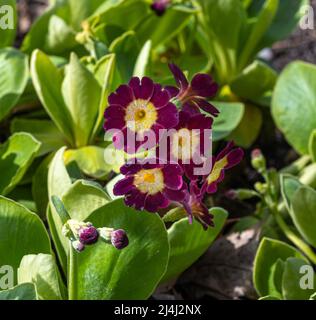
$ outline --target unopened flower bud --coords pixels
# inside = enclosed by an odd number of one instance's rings
[[[237,192],[234,190],[232,189],[225,192],[225,197],[231,200],[236,200],[237,198]]]
[[[97,229],[90,224],[86,225],[88,226],[82,227],[80,228],[78,233],[79,239],[82,244],[87,245],[93,244],[97,242],[99,235]]]
[[[73,241],[72,240],[72,245],[74,249],[78,252],[82,252],[85,248],[84,244],[77,240]]]
[[[257,191],[261,194],[265,194],[267,192],[268,188],[267,184],[266,183],[257,182],[254,186]]]
[[[154,0],[151,6],[151,8],[158,16],[162,16],[164,14],[171,2],[171,0]]]
[[[114,230],[115,229],[111,228],[103,227],[104,228],[99,228],[98,231],[101,238],[107,242],[110,242],[111,240],[111,235]]]
[[[119,250],[124,248],[129,245],[129,240],[125,231],[126,230],[120,229],[116,230],[111,233],[111,242],[114,247]]]
[[[265,158],[262,153],[260,149],[254,149],[251,154],[251,163],[254,169],[258,170],[259,172],[263,172],[266,168],[266,162]]]

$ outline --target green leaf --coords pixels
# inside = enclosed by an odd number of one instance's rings
[[[48,203],[48,189],[47,185],[48,177],[48,169],[54,155],[52,154],[51,154],[46,157],[38,167],[35,172],[33,176],[32,183],[32,192],[33,198],[36,204],[37,210],[37,214],[38,212],[39,216],[45,219],[46,212]]]
[[[29,74],[28,67],[28,61],[27,56],[17,50],[13,48],[6,48],[0,50],[0,68],[1,72],[0,83],[0,120],[7,116],[11,109],[15,106],[23,92],[27,84]],[[1,26],[0,28],[0,35],[1,33]]]
[[[8,290],[0,291],[0,300],[37,300],[37,296],[34,284],[32,283],[25,283]]]
[[[214,102],[213,102],[212,102],[220,112],[219,116],[214,119],[213,132],[213,140],[216,141],[220,140],[228,136],[239,124],[242,119],[244,112],[244,105],[241,103]]]
[[[267,91],[271,91],[273,89],[277,79],[277,74],[274,70],[264,63],[260,61],[255,61],[244,70],[243,70],[241,74],[234,79],[230,85],[233,92],[238,96],[242,98],[247,99],[254,101],[263,96]],[[257,80],[260,79],[260,81]]]
[[[23,176],[31,164],[36,155],[40,148],[40,143],[36,140],[29,134],[25,133],[16,133],[9,138],[4,144],[0,146],[0,170],[1,174],[0,185],[0,194],[4,195],[11,191],[21,180]]]
[[[316,128],[312,133],[309,139],[309,153],[312,158],[313,162],[316,162]]]
[[[51,152],[57,150],[62,147],[66,143],[63,136],[53,122],[48,120],[27,119],[21,118],[14,118],[11,124],[11,132],[15,133],[16,132],[28,132],[32,134],[37,140],[41,142],[41,147],[38,156],[41,156]]]
[[[269,295],[277,298],[282,299],[282,277],[283,275],[285,262],[280,259],[279,259],[272,265],[271,270],[271,272],[269,276],[268,283],[269,287],[268,292],[269,290]]]
[[[69,51],[74,48],[78,45],[75,38],[76,34],[73,28],[67,25],[66,21],[62,18],[58,16],[53,14],[50,18],[48,22],[48,30],[46,36],[44,51],[47,52],[51,52],[57,55],[62,55],[65,51]]]
[[[291,175],[287,174],[281,174],[280,177],[280,184],[282,197],[289,212],[290,212],[291,208],[291,200],[295,192],[302,184],[297,178]]]
[[[72,162],[76,162],[82,172],[91,177],[97,179],[101,180],[105,180],[112,169],[113,165],[107,163],[105,157],[105,149],[101,147],[93,146],[89,146],[78,149],[67,150],[64,157],[66,165]]]
[[[18,19],[16,9],[16,1],[14,0],[0,0],[0,7],[2,8],[0,16],[0,25],[2,25],[5,27],[0,27],[0,37],[1,41],[0,44],[0,48],[12,46],[16,35],[16,33],[17,27],[16,29]],[[1,69],[2,71],[2,66]]]
[[[14,272],[14,283],[16,283],[17,270],[19,266],[20,262],[24,255],[42,253],[50,253],[51,251],[49,238],[44,225],[38,216],[27,209],[11,200],[1,196],[0,199],[0,266],[8,265],[12,267]]]
[[[66,238],[62,235],[61,231],[63,226],[62,222],[51,201],[51,196],[56,196],[60,198],[69,190],[72,185],[72,182],[65,165],[63,160],[64,152],[66,148],[65,147],[58,150],[50,164],[48,174],[48,186],[49,208],[47,212],[47,218],[54,242],[57,249],[58,256],[61,263],[65,272],[66,268],[66,254],[68,246],[68,242]]]
[[[60,275],[54,258],[51,254],[39,254],[35,255],[27,255],[22,258],[18,271],[18,284],[29,283],[33,283],[35,286],[37,294],[39,300],[62,300],[66,298],[65,294],[66,290],[61,281]]]
[[[134,31],[128,31],[116,39],[112,42],[110,48],[109,47],[110,52],[115,53],[117,66],[115,84],[127,83],[133,75],[134,68],[140,49],[139,43]]]
[[[287,244],[280,241],[268,238],[264,238],[261,242],[257,251],[254,263],[254,267],[253,280],[255,288],[260,296],[265,296],[270,295],[270,287],[269,282],[271,271],[272,273],[274,264],[279,260],[286,261],[287,258],[292,257],[299,258],[305,260],[301,253],[295,248]]]
[[[311,266],[307,264],[307,262],[303,260],[295,258],[288,258],[285,263],[284,274],[283,273],[282,286],[283,298],[286,300],[309,300],[310,296],[315,292],[315,288],[314,284],[316,284],[315,280],[315,275]],[[305,266],[309,267],[312,272],[311,276],[313,281],[312,286],[313,284],[313,289],[309,289],[301,288],[301,280],[304,275],[301,272],[301,268]]]
[[[102,91],[99,106],[99,111],[97,120],[96,120],[92,135],[91,136],[91,140],[96,136],[102,126],[103,121],[104,117],[104,111],[107,105],[107,100],[112,88],[112,82],[116,63],[116,59],[114,54],[109,54],[100,59],[96,65],[94,71],[94,75],[102,88]]]
[[[197,11],[195,8],[178,4],[180,5],[174,5],[169,8],[168,9],[163,16],[159,17],[152,12],[148,17],[148,18],[143,21],[135,28],[135,32],[142,45],[148,40],[151,40],[153,49],[157,47],[164,44],[180,33],[181,30],[186,26],[190,19]]]
[[[117,229],[124,229],[129,237],[129,245],[122,250],[117,250],[111,245],[99,240],[97,244],[87,248],[80,254],[74,252],[70,262],[70,269],[71,275],[69,285],[70,295],[70,299],[106,300],[109,299],[147,299],[155,289],[159,281],[165,272],[168,261],[169,246],[166,229],[162,221],[157,214],[150,213],[143,211],[137,211],[124,205],[123,200],[119,199],[112,202],[96,210],[88,217],[87,221],[91,221],[95,227],[111,227]]]
[[[111,180],[106,184],[105,189],[110,198],[113,200],[118,199],[123,197],[121,196],[117,196],[113,194],[113,189],[116,183],[124,178],[125,176],[121,174],[119,174]]]
[[[241,121],[236,129],[232,133],[229,138],[232,139],[236,142],[236,144],[245,148],[249,148],[253,144],[257,138],[260,132],[262,125],[263,119],[261,110],[257,106],[250,104],[245,104],[245,112]]]
[[[221,231],[228,215],[226,211],[220,208],[212,208],[210,211],[214,216],[215,227],[211,227],[205,231],[201,225],[195,220],[193,224],[189,224],[188,218],[181,219],[173,224],[168,231],[168,235],[170,246],[170,256],[167,270],[161,282],[166,282],[177,277],[185,270],[189,267],[205,252]]]
[[[268,31],[265,34],[263,38],[260,43],[259,49],[266,47],[270,47],[274,43],[281,40],[286,39],[296,28],[298,23],[302,17],[305,13],[303,9],[305,5],[309,5],[309,0],[297,0],[285,1],[281,0],[278,7],[277,12]],[[265,0],[255,0],[257,1],[252,1],[252,3],[249,10],[251,14],[256,14],[261,8]]]
[[[62,199],[66,209],[71,217],[79,221],[83,221],[95,210],[103,206],[109,202],[108,197],[104,190],[99,186],[97,186],[88,181],[82,180],[77,180],[67,192],[63,195]]]
[[[146,71],[150,58],[150,54],[152,46],[151,41],[152,40],[148,40],[144,45],[139,54],[137,58],[137,60],[135,64],[133,75],[138,77],[141,78],[145,76],[146,75]]]
[[[272,113],[275,121],[278,127],[283,133],[288,142],[301,154],[308,154],[308,145],[310,136],[316,126],[316,93],[314,89],[316,85],[316,67],[310,64],[301,62],[293,62],[284,69],[279,78],[274,92],[272,104]]]
[[[50,116],[60,131],[66,137],[67,141],[73,144],[74,140],[72,129],[72,122],[70,114],[65,104],[62,94],[62,83],[63,79],[60,72],[46,55],[40,51],[38,50],[33,52],[31,60],[31,72],[34,85],[39,98],[47,112]]]
[[[258,299],[260,300],[282,300],[280,299],[279,298],[268,295],[269,296],[265,296]]]
[[[274,18],[277,12],[279,4],[279,0],[266,0],[260,12],[256,18],[255,22],[251,29],[248,39],[246,40],[241,52],[238,63],[239,67],[239,70],[242,70],[246,66],[247,66],[252,57],[255,56],[260,41],[271,25]]]
[[[89,143],[99,111],[99,106],[101,95],[101,87],[91,72],[81,63],[76,55],[72,53],[69,64],[65,69],[65,77],[62,86],[62,93],[69,112],[71,116],[73,125],[73,130],[75,139],[76,147],[81,147],[86,145]]]
[[[305,240],[309,243],[316,247],[316,235],[315,231],[316,217],[316,191],[311,188],[304,186],[302,186],[295,192],[292,198],[292,209],[290,212],[291,216],[296,227]]]

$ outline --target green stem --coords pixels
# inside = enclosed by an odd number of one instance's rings
[[[69,256],[68,275],[68,290],[69,300],[78,300],[77,292],[77,274],[76,265],[77,267],[76,260],[76,253],[72,246],[71,241],[69,245],[70,246],[69,251]]]
[[[298,248],[315,264],[316,264],[316,255],[310,247],[309,245],[308,245],[290,229],[281,216],[278,211],[276,207],[272,208],[271,208],[275,218],[280,228],[288,239]]]

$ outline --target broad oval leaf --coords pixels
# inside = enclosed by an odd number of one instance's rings
[[[316,125],[316,94],[315,90],[316,82],[316,67],[310,64],[301,62],[293,62],[285,68],[285,69],[281,74],[276,85],[272,102],[272,114],[277,125],[284,135],[287,140],[300,154],[308,154],[308,145],[310,136]]]
[[[70,267],[71,276],[69,285],[70,289],[70,299],[106,300],[109,299],[147,299],[154,290],[156,286],[165,272],[168,261],[169,250],[169,246],[166,229],[162,221],[157,214],[150,213],[143,211],[141,212],[129,207],[126,207],[123,200],[119,199],[109,203],[93,212],[87,219],[97,227],[109,227],[126,230],[129,240],[129,245],[121,251],[114,248],[114,247],[99,240],[97,244],[87,248],[80,254],[73,252]]]
[[[0,300],[29,300],[27,301],[33,300],[37,300],[37,296],[35,287],[33,283],[26,283],[15,286],[11,289],[2,291],[0,291]]]
[[[66,298],[66,290],[61,280],[57,265],[53,256],[48,254],[39,254],[35,255],[27,255],[22,258],[18,271],[18,284],[27,283],[32,283],[35,285],[37,294],[39,300],[62,300]]]
[[[0,194],[4,195],[10,192],[21,180],[23,176],[31,164],[38,152],[41,144],[34,138],[30,134],[24,133],[16,133],[9,138],[4,144],[0,146],[0,170],[1,174],[0,185]]]
[[[298,258],[302,259],[306,261],[300,252],[295,248],[281,241],[268,238],[264,238],[261,242],[257,251],[254,263],[253,280],[255,288],[260,296],[265,296],[270,295],[270,286],[269,281],[271,272],[273,271],[273,267],[278,260],[286,261],[287,258],[291,257]]]
[[[282,281],[282,288],[283,298],[286,300],[309,300],[310,296],[315,292],[315,287],[316,281],[314,281],[315,275],[312,267],[305,261],[301,259],[295,258],[288,258],[285,263],[283,276]],[[312,272],[311,275],[313,289],[303,288],[301,286],[301,282],[304,275],[301,271],[307,267]]]
[[[244,112],[244,105],[241,103],[219,102],[212,102],[220,112],[219,116],[214,119],[213,132],[213,140],[216,141],[220,140],[228,136],[239,124],[242,119]]]
[[[312,133],[309,139],[309,153],[312,158],[313,162],[316,162],[316,128]]]
[[[291,208],[291,200],[295,192],[298,188],[302,186],[302,183],[295,177],[291,175],[287,174],[281,174],[280,179],[280,185],[282,197],[289,212],[290,212]]]
[[[316,247],[316,234],[315,230],[316,220],[316,191],[311,188],[304,186],[302,186],[295,192],[292,198],[292,209],[290,213],[294,223],[297,229],[307,242]]]
[[[18,101],[24,90],[27,84],[28,78],[29,77],[28,62],[27,56],[17,50],[13,48],[6,48],[0,50],[0,68],[1,72],[0,77],[0,121],[8,114]],[[1,33],[1,26],[0,28],[0,35]],[[2,42],[1,35],[0,37]]]
[[[0,266],[7,265],[12,267],[14,271],[14,283],[16,283],[17,270],[19,266],[20,262],[24,255],[42,253],[50,253],[51,251],[49,238],[44,225],[38,216],[19,204],[18,204],[13,201],[1,196],[0,199]]]
[[[211,208],[210,213],[214,215],[214,222],[215,226],[209,228],[205,231],[201,225],[201,224],[195,221],[191,224],[189,223],[188,218],[181,219],[173,224],[168,230],[168,237],[170,245],[170,252],[168,266],[167,270],[161,282],[166,282],[177,277],[185,270],[189,267],[205,252],[221,231],[228,215],[226,211],[220,208]]]

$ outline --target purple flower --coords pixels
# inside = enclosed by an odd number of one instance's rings
[[[171,3],[171,0],[154,0],[151,6],[151,8],[158,16],[162,16],[165,12]]]
[[[117,88],[116,92],[111,94],[108,99],[109,105],[104,114],[105,118],[104,128],[106,132],[111,129],[120,130],[113,137],[113,141],[117,149],[123,149],[129,153],[135,153],[145,142],[153,146],[158,142],[159,130],[173,128],[178,122],[178,112],[176,106],[170,102],[171,98],[168,91],[163,89],[161,85],[155,83],[147,77],[143,77],[141,80],[137,77],[133,77],[130,81],[128,85],[122,85]],[[150,131],[154,133],[153,141],[148,141],[147,135]],[[128,143],[128,136],[132,138],[134,143]]]
[[[86,227],[81,227],[78,232],[79,240],[82,244],[87,245],[93,244],[97,242],[99,234],[96,228],[92,226],[88,226]]]
[[[177,161],[183,169],[186,176],[192,180],[196,180],[200,177],[194,174],[194,169],[198,167],[202,167],[205,161],[205,156],[208,151],[211,150],[211,129],[213,121],[212,117],[207,117],[199,113],[194,115],[180,110],[179,117],[179,124],[174,128],[175,130],[170,137],[170,144],[168,147],[167,157],[166,161]],[[163,158],[162,157],[160,148],[158,146],[157,151],[157,157]]]
[[[239,148],[234,148],[234,142],[229,142],[225,148],[216,156],[218,157],[213,157],[212,162],[212,168],[210,172],[207,176],[204,183],[203,188],[206,192],[211,194],[217,192],[217,186],[224,178],[225,174],[225,170],[233,167],[240,163],[244,155],[243,149]]]
[[[169,92],[172,97],[177,99],[181,102],[183,106],[183,110],[192,113],[199,113],[200,109],[216,117],[219,113],[218,109],[206,100],[215,96],[218,90],[218,85],[214,81],[212,77],[206,74],[199,73],[195,75],[190,84],[186,77],[179,67],[174,64],[169,64],[169,67],[175,78],[178,88],[171,86],[165,87]]]
[[[125,195],[125,202],[127,206],[134,207],[139,210],[143,210],[144,209],[150,212],[155,212],[160,208],[166,208],[170,203],[170,201],[180,201],[184,198],[184,194],[181,189],[183,184],[182,176],[183,172],[181,168],[178,164],[153,164],[148,160],[145,162],[139,161],[135,163],[135,161],[126,163],[125,165],[121,167],[121,173],[125,175],[125,178],[116,183],[113,191],[115,195]],[[156,159],[156,163],[160,163]]]
[[[205,193],[198,186],[196,181],[191,181],[190,186],[185,199],[182,203],[183,206],[187,212],[189,216],[189,222],[192,223],[194,217],[198,222],[200,222],[205,230],[209,227],[214,225],[213,219],[213,215],[209,213],[208,208],[203,204],[203,200]]]
[[[125,231],[126,230],[120,229],[119,229],[111,232],[111,242],[112,244],[115,248],[120,250],[128,246],[129,242],[129,240]]]

